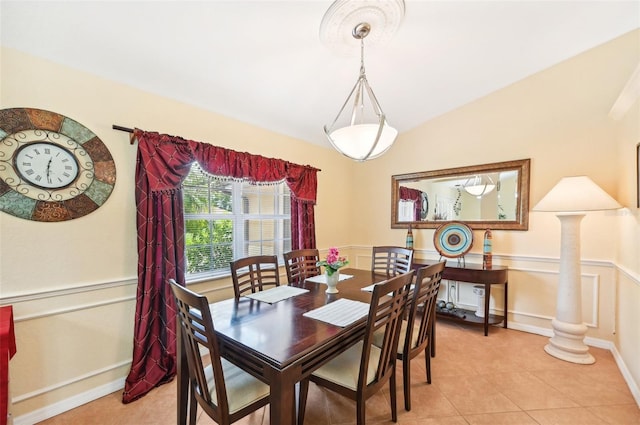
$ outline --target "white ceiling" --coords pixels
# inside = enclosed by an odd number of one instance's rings
[[[332,1],[67,1],[0,1],[1,44],[25,52],[268,129],[318,144],[328,145],[321,130],[337,113],[357,78],[359,67],[359,47],[355,43],[352,56],[332,52],[319,40],[319,24]],[[384,45],[365,45],[365,62],[368,79],[391,124],[401,132],[612,39],[640,26],[640,1],[446,1],[406,0],[406,15],[396,35]],[[136,126],[135,119],[130,123],[115,123]]]

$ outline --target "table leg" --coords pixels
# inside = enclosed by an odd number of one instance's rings
[[[270,423],[282,425],[296,425],[296,417],[295,390],[296,382],[293,378],[292,374],[287,371],[283,371],[279,373],[274,370],[270,380]]]

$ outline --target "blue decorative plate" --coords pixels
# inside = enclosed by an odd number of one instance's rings
[[[473,233],[470,227],[461,222],[453,221],[442,225],[435,230],[434,237],[434,244],[437,251],[443,256],[451,258],[455,258],[463,256],[471,249],[473,242]]]

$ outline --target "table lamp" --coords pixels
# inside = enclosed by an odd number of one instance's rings
[[[583,342],[587,327],[582,320],[580,253],[580,223],[586,212],[617,209],[622,208],[620,204],[586,176],[563,177],[539,202],[532,210],[555,212],[561,223],[561,244],[559,278],[557,298],[556,316],[551,322],[554,334],[545,347],[547,353],[557,358],[570,362],[581,364],[591,364],[596,361],[588,351],[588,347]]]

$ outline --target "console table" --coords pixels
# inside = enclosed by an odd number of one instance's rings
[[[475,316],[475,312],[470,310],[458,309],[466,314],[464,318],[449,314],[437,312],[437,317],[465,322],[473,324],[482,324],[484,327],[484,335],[487,336],[489,326],[503,322],[503,327],[507,328],[508,281],[508,268],[505,266],[494,266],[490,269],[483,269],[482,265],[474,264],[465,264],[463,268],[452,264],[445,266],[442,278],[447,280],[480,284],[484,285],[485,290],[484,311],[484,317]],[[492,284],[504,284],[504,316],[489,314],[490,293]],[[415,270],[434,263],[414,261],[412,266]]]

